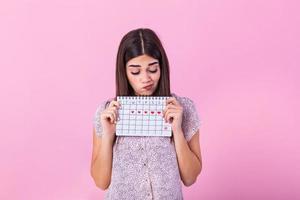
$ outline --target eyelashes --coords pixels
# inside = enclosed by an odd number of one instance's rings
[[[155,73],[159,70],[157,69],[155,70],[149,70],[150,73]],[[132,75],[137,75],[141,72],[131,72]]]

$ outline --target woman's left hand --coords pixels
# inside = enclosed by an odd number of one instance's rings
[[[182,126],[183,108],[179,102],[177,101],[175,97],[171,97],[166,100],[166,104],[167,104],[163,112],[163,118],[164,118],[166,122],[171,123],[173,132],[176,131],[181,130],[182,128]]]

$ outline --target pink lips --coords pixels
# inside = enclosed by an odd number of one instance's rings
[[[153,86],[153,84],[149,85],[145,87],[143,87],[143,89],[150,90]]]

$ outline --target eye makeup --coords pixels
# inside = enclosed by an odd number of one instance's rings
[[[151,69],[146,69],[151,73],[156,73],[158,70],[158,66],[154,67],[151,67]],[[132,75],[137,75],[141,72],[139,71],[134,71],[130,72]]]
[[[154,70],[147,70],[151,73],[155,73],[159,70],[156,69]],[[139,72],[131,72],[132,75],[137,75],[141,72],[137,71]]]

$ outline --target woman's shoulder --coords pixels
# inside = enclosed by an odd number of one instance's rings
[[[181,106],[192,105],[194,104],[194,101],[190,98],[186,96],[179,95],[175,93],[171,93],[171,96],[175,97],[177,101],[183,105]]]
[[[113,102],[114,98],[112,97],[110,98],[102,99],[98,105],[97,107],[101,109],[103,109],[107,107],[112,100]]]
[[[197,131],[201,125],[202,123],[198,114],[196,106],[194,102],[191,98],[184,96],[182,96],[172,93],[172,96],[176,98],[176,100],[180,103],[183,108],[183,116],[182,127],[185,137],[187,141],[190,141],[193,135],[197,133]]]

